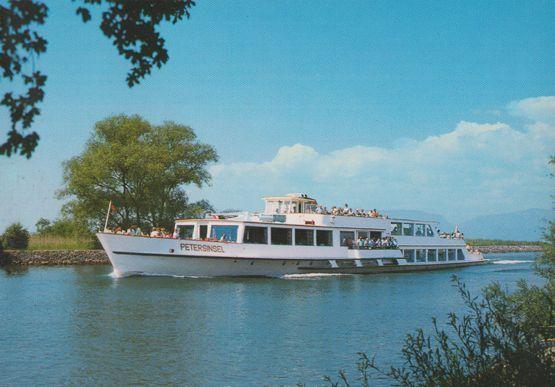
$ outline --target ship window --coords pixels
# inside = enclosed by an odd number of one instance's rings
[[[199,238],[201,239],[205,239],[207,238],[207,234],[208,226],[206,225],[200,225],[199,232]]]
[[[414,234],[414,224],[412,223],[403,223],[403,235],[406,236],[413,236]]]
[[[237,234],[238,226],[224,225],[212,225],[211,230],[211,238],[222,241],[233,242],[237,242]]]
[[[446,261],[446,250],[444,249],[439,249],[438,252],[438,261]]]
[[[358,230],[357,233],[358,238],[368,238],[368,231],[366,231]]]
[[[429,237],[433,237],[434,235],[432,227],[430,225],[426,225],[426,236]]]
[[[292,229],[288,228],[278,228],[272,227],[271,230],[271,243],[275,245],[291,245],[292,243]]]
[[[433,249],[428,249],[427,252],[427,260],[430,262],[437,261],[437,250]]]
[[[455,250],[453,249],[448,249],[448,260],[451,261],[455,260],[456,259],[455,256]]]
[[[243,243],[252,244],[268,244],[267,231],[267,227],[263,227],[245,226],[244,234],[243,239]]]
[[[354,242],[355,236],[355,235],[354,231],[340,231],[340,245],[343,246],[352,246]]]
[[[464,260],[465,258],[464,253],[462,249],[457,249],[457,260]]]
[[[415,224],[415,236],[425,236],[424,224]]]
[[[419,262],[425,262],[426,260],[426,251],[423,249],[417,249],[416,252],[416,261]]]
[[[391,223],[393,227],[393,228],[391,232],[392,235],[401,236],[402,234],[402,224],[400,223],[393,222]]]
[[[187,225],[183,226],[178,226],[179,238],[182,239],[192,239],[193,237],[193,235],[194,225]]]
[[[314,244],[314,230],[308,229],[295,229],[295,243],[296,245],[307,246],[313,246]]]
[[[382,237],[382,233],[378,231],[371,231],[370,234],[370,239],[376,239],[374,238],[381,239]]]
[[[415,250],[411,249],[407,249],[403,251],[403,255],[406,261],[409,262],[414,262],[414,256]]]
[[[317,246],[333,246],[333,240],[332,235],[333,235],[331,230],[317,230],[316,233],[316,242]]]

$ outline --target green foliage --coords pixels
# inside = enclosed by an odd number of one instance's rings
[[[549,385],[555,373],[555,359],[546,344],[546,339],[553,337],[552,327],[554,298],[545,288],[527,286],[524,282],[520,283],[516,292],[507,294],[498,283],[491,285],[484,290],[481,298],[473,297],[461,282],[455,277],[456,285],[468,311],[462,318],[450,312],[447,325],[449,330],[438,328],[437,320],[433,319],[433,336],[427,336],[421,328],[416,333],[407,335],[402,352],[404,363],[400,368],[392,366],[384,370],[365,354],[360,352],[358,366],[360,384],[368,387],[371,374],[375,372],[393,380],[398,384],[406,386],[506,386],[538,386]],[[351,385],[345,372],[341,371],[337,382],[328,377],[324,378],[332,385]]]
[[[8,0],[5,5],[0,3],[0,63],[1,77],[13,83],[13,90],[25,90],[17,96],[11,90],[5,93],[0,103],[8,108],[11,122],[7,140],[0,144],[0,154],[9,156],[18,152],[30,158],[38,143],[39,137],[36,132],[25,134],[25,130],[29,129],[34,120],[40,113],[38,105],[43,99],[47,76],[39,71],[35,71],[35,58],[47,51],[47,41],[38,30],[47,20],[49,9],[43,0]],[[134,1],[108,0],[73,0],[83,3],[75,9],[84,23],[92,20],[91,7],[99,7],[103,10],[99,28],[107,38],[111,40],[121,56],[130,61],[132,66],[127,76],[127,83],[130,88],[137,84],[156,67],[160,67],[168,61],[169,57],[164,41],[159,32],[160,25],[164,22],[176,23],[186,17],[190,17],[190,10],[195,4],[194,0]]]
[[[190,204],[183,186],[191,183],[200,187],[209,181],[210,177],[206,167],[209,163],[217,160],[217,153],[211,146],[198,142],[195,134],[191,128],[171,122],[166,122],[158,126],[153,125],[138,116],[118,115],[98,122],[84,152],[64,163],[64,173],[65,187],[60,193],[60,197],[73,199],[63,207],[65,213],[80,222],[86,222],[89,229],[97,229],[103,226],[108,203],[111,199],[117,210],[111,216],[110,226],[121,226],[125,229],[135,224],[144,230],[155,225],[172,229],[175,218],[197,216],[210,209],[209,203],[202,201]]]
[[[402,352],[404,363],[400,368],[392,366],[384,370],[364,353],[359,353],[360,358],[357,366],[359,374],[358,380],[361,385],[369,386],[371,373],[376,372],[392,380],[397,384],[408,386],[551,386],[555,377],[555,352],[551,345],[555,339],[555,223],[551,221],[546,232],[543,253],[536,263],[535,272],[546,280],[543,286],[530,286],[524,281],[519,282],[515,291],[511,293],[503,289],[499,283],[492,284],[484,289],[480,298],[472,296],[463,283],[454,277],[459,292],[466,306],[467,313],[461,317],[452,312],[448,316],[447,330],[439,328],[436,319],[433,319],[433,333],[430,337],[421,329],[407,336]],[[333,386],[352,384],[344,371],[340,371],[337,382],[327,376],[323,379]],[[549,162],[555,165],[555,156]]]
[[[14,223],[7,228],[2,236],[3,244],[6,249],[23,249],[27,248],[29,241],[30,236],[28,231],[19,223]]]
[[[544,245],[544,243],[540,241],[518,241],[510,240],[488,239],[466,239],[467,243],[472,246],[535,246]]]
[[[93,234],[90,230],[86,228],[86,225],[70,218],[61,218],[52,222],[42,217],[36,224],[37,235],[42,236],[56,236],[68,238],[73,237],[85,237],[90,236]]]

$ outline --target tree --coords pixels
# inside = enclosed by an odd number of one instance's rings
[[[0,5],[0,67],[3,78],[12,82],[14,90],[23,89],[23,93],[16,95],[13,90],[5,93],[0,103],[9,110],[11,125],[7,133],[7,140],[0,144],[0,154],[9,156],[18,152],[30,158],[38,143],[40,137],[36,132],[26,133],[41,110],[37,107],[44,97],[44,89],[47,79],[46,75],[35,69],[35,58],[47,51],[47,41],[39,32],[38,28],[47,21],[49,7],[41,0],[8,0],[7,6]],[[116,46],[118,53],[131,62],[132,66],[127,75],[127,83],[130,88],[137,84],[156,67],[160,67],[168,61],[169,57],[164,40],[157,29],[164,20],[174,24],[186,17],[190,18],[190,10],[196,3],[192,0],[139,0],[135,1],[115,0],[72,0],[82,4],[76,8],[76,13],[85,22],[92,20],[91,8],[98,7],[102,10],[100,28],[106,37]]]
[[[191,183],[199,187],[209,182],[210,176],[205,166],[218,159],[216,151],[210,146],[197,141],[195,133],[191,128],[172,122],[166,122],[158,126],[153,125],[138,116],[119,115],[110,117],[96,123],[95,128],[83,153],[64,163],[64,175],[65,187],[60,191],[59,197],[73,199],[64,206],[63,211],[78,221],[87,222],[90,228],[98,228],[103,222],[110,199],[116,208],[111,217],[113,224],[126,228],[135,225],[144,228],[155,226],[171,228],[176,217],[199,216],[202,212],[212,210],[206,200],[190,204],[183,186]]]
[[[28,247],[29,240],[30,236],[28,231],[19,223],[14,223],[7,228],[4,233],[2,237],[4,247],[8,249],[24,249]]]

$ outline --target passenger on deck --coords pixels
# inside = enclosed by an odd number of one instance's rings
[[[362,248],[360,249],[364,248],[364,238],[359,237],[357,243],[359,248]]]

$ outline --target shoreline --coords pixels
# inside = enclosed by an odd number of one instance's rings
[[[21,266],[56,266],[79,265],[98,265],[111,264],[104,250],[6,250],[0,257],[0,266],[6,266],[10,265]],[[490,246],[472,246],[476,249],[485,254],[496,253],[535,252],[539,252],[543,251],[543,247],[539,245],[494,245]]]

